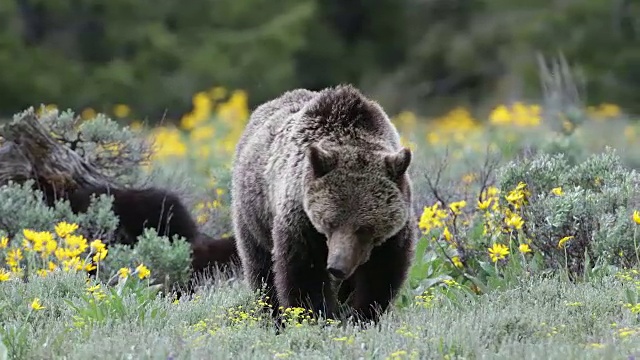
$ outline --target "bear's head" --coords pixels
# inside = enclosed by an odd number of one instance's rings
[[[315,229],[326,237],[328,250],[327,269],[335,278],[342,279],[350,277],[358,267],[369,259],[372,249],[399,232],[407,223],[410,210],[409,180],[407,176],[407,171],[412,158],[411,151],[406,148],[396,151],[374,151],[352,147],[323,148],[316,144],[309,146],[306,154],[307,170],[304,192],[304,209]]]

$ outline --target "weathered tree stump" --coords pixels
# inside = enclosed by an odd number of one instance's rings
[[[10,122],[0,127],[0,135],[3,140],[0,149],[0,185],[6,184],[11,181],[21,183],[29,179],[35,180],[38,186],[59,195],[76,187],[95,186],[115,186],[115,181],[102,173],[95,167],[86,161],[77,153],[52,137],[49,130],[39,120],[38,116],[33,108],[29,109],[19,114]]]

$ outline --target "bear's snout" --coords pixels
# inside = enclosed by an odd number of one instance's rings
[[[339,231],[330,236],[328,243],[327,271],[334,277],[339,280],[347,278],[352,274],[357,266],[357,260],[359,249],[357,240],[349,232]]]
[[[344,279],[346,276],[346,272],[343,270],[337,267],[335,267],[329,266],[327,269],[330,274],[337,279]]]
[[[335,278],[340,280],[346,278],[349,274],[351,270],[349,268],[349,262],[347,258],[343,254],[339,254],[329,258],[327,264],[327,271]]]

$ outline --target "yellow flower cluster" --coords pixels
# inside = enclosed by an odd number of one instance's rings
[[[491,113],[489,117],[490,123],[496,125],[512,124],[521,127],[535,127],[540,125],[541,121],[541,108],[537,105],[527,105],[521,102],[516,102],[510,107],[503,105],[501,105],[495,108]]]
[[[488,187],[481,192],[478,198],[475,209],[470,209],[466,215],[461,210],[467,207],[467,202],[463,200],[449,204],[448,209],[441,208],[439,203],[425,207],[419,221],[419,227],[425,235],[430,235],[435,230],[455,250],[459,245],[450,229],[456,229],[457,220],[461,220],[461,225],[469,225],[476,215],[481,214],[483,223],[483,236],[491,239],[492,245],[488,249],[488,254],[492,262],[496,262],[507,257],[510,253],[509,247],[500,241],[505,240],[503,235],[510,235],[505,238],[510,242],[515,231],[517,240],[524,239],[520,232],[525,222],[520,212],[527,203],[530,194],[525,183],[521,182],[504,196],[505,205],[500,204],[500,191],[495,187]],[[533,252],[527,239],[518,243],[518,251],[523,254],[527,254]],[[453,256],[451,260],[454,266],[460,268],[465,267],[458,256]],[[431,240],[439,240],[435,236]]]
[[[587,107],[587,112],[593,117],[598,120],[602,120],[610,118],[615,118],[621,116],[622,112],[619,106],[614,104],[607,103],[603,103],[598,106],[591,106]]]
[[[160,126],[153,129],[151,135],[154,145],[153,159],[158,160],[169,158],[183,158],[187,156],[192,156],[202,160],[213,156],[228,159],[228,155],[234,151],[235,145],[241,134],[249,117],[248,97],[246,92],[239,90],[228,93],[226,89],[219,87],[215,87],[209,91],[196,93],[192,99],[193,109],[181,118],[179,128],[171,126]]]
[[[141,279],[149,278],[151,272],[144,264],[140,264],[134,271],[133,274],[135,274]],[[132,273],[130,268],[126,267],[124,267],[119,269],[117,273],[119,278],[123,280],[127,279]]]
[[[298,307],[288,307],[286,308],[280,307],[280,310],[283,311],[282,317],[284,321],[296,327],[301,327],[305,325],[310,325],[316,323],[316,319],[312,317],[313,313],[312,311],[304,308]]]
[[[487,125],[492,128],[513,129],[503,135],[508,141],[516,140],[521,130],[540,128],[545,124],[545,117],[540,105],[521,102],[515,102],[510,105],[499,105],[492,109],[488,115],[488,121],[484,122],[477,119],[465,108],[457,107],[442,116],[428,119],[420,119],[414,114],[407,111],[401,112],[392,118],[393,123],[400,132],[403,145],[415,148],[414,143],[426,143],[432,146],[445,146],[451,143],[456,145],[452,152],[453,158],[461,158],[463,149],[470,149],[474,151],[483,151],[488,144],[493,150],[498,145],[493,142],[486,143]],[[588,107],[586,115],[596,120],[601,121],[607,119],[621,119],[622,111],[614,104],[603,104],[596,107]],[[624,131],[628,140],[632,140],[635,136],[635,128],[630,125]],[[575,126],[567,120],[563,126],[570,126],[572,131]],[[422,134],[426,135],[423,139]]]
[[[89,272],[95,270],[106,257],[108,253],[106,246],[101,240],[97,239],[90,242],[83,236],[76,233],[79,225],[65,222],[61,222],[55,225],[54,233],[43,231],[35,231],[31,229],[24,229],[22,243],[10,246],[9,239],[5,237],[0,238],[0,254],[4,254],[5,267],[0,266],[0,282],[22,278],[26,267],[43,277],[54,271],[74,272],[79,271]],[[118,271],[119,277],[125,278],[134,273],[141,279],[150,278],[151,272],[147,266],[140,263],[133,272],[128,268],[123,268]]]
[[[61,222],[55,226],[55,234],[47,231],[36,231],[29,229],[23,229],[23,242],[19,245],[9,246],[9,238],[3,237],[0,241],[0,251],[5,253],[4,259],[8,269],[0,267],[0,281],[7,281],[13,278],[21,278],[24,272],[23,260],[32,254],[37,255],[34,259],[37,267],[36,273],[42,277],[53,271],[60,270],[67,272],[72,271],[90,271],[95,270],[101,261],[105,259],[108,252],[104,243],[97,239],[89,243],[83,236],[75,233],[78,228],[78,224],[72,224]],[[90,250],[84,259],[80,256],[88,250]]]
[[[244,306],[240,305],[234,308],[227,309],[226,317],[230,322],[232,326],[243,325],[254,325],[262,321],[265,315],[258,310],[260,306],[257,302],[258,307],[245,309]]]
[[[442,117],[436,118],[434,121],[434,126],[428,130],[426,139],[428,143],[434,145],[447,143],[448,141],[453,140],[459,143],[463,143],[467,138],[468,134],[479,131],[482,127],[480,123],[472,117],[469,111],[463,108],[455,108]]]
[[[520,212],[527,203],[527,200],[530,195],[525,183],[520,182],[516,187],[507,193],[504,197],[506,201],[506,206],[500,206],[499,199],[499,190],[493,187],[488,188],[485,193],[481,194],[481,200],[478,201],[478,209],[483,210],[484,223],[483,226],[483,235],[491,237],[495,241],[488,250],[491,261],[495,263],[499,260],[504,259],[510,254],[510,249],[505,244],[498,242],[502,239],[501,234],[511,234],[516,231],[518,240],[520,239],[519,232],[523,227],[525,222]],[[531,253],[532,251],[528,242],[525,239],[524,242],[520,242],[517,249],[523,254]],[[510,236],[507,240],[511,240]]]
[[[432,229],[436,229],[440,228],[444,226],[444,221],[448,216],[447,210],[439,209],[440,203],[436,203],[430,207],[425,207],[419,221],[419,227],[425,234],[430,232]]]

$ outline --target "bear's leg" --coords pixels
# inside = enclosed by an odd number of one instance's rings
[[[413,254],[413,239],[414,231],[410,224],[397,234],[381,245],[373,249],[369,260],[354,273],[355,291],[352,296],[352,306],[356,316],[360,320],[377,322],[380,314],[387,310],[388,306],[398,293],[406,278]]]
[[[291,307],[301,307],[311,310],[316,317],[321,312],[324,317],[332,319],[335,315],[336,301],[328,273],[326,269],[326,259],[327,255],[326,240],[319,234],[309,231],[305,232],[282,225],[275,224],[273,233],[274,247],[274,263],[275,281],[279,302],[284,308]]]
[[[274,283],[274,275],[272,269],[273,260],[270,252],[260,245],[257,239],[245,224],[239,222],[235,228],[236,244],[239,256],[242,266],[245,278],[252,290],[262,290],[265,286],[265,296],[268,297],[267,302],[271,307],[271,314],[275,315],[279,306]]]

